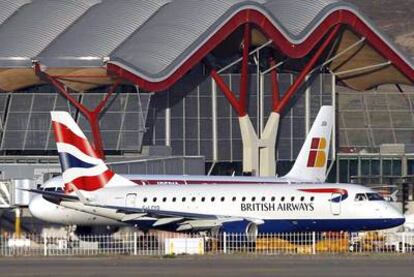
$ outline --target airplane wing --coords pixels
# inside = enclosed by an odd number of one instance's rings
[[[133,207],[122,207],[107,205],[100,205],[93,203],[83,203],[80,201],[61,201],[60,205],[64,207],[91,214],[105,217],[125,223],[139,226],[144,221],[155,220],[151,227],[158,227],[162,226],[173,225],[176,227],[176,231],[194,231],[211,230],[212,228],[219,227],[226,223],[241,221],[248,221],[258,225],[265,223],[260,219],[226,216],[199,214],[184,212],[145,209]]]
[[[238,217],[214,215],[172,211],[146,209],[134,207],[117,206],[105,205],[101,205],[91,202],[78,191],[74,191],[78,195],[69,195],[61,193],[34,189],[31,189],[30,192],[41,194],[49,201],[67,208],[91,214],[108,218],[132,225],[140,225],[143,221],[150,220],[155,220],[151,227],[157,227],[171,225],[177,226],[175,231],[192,231],[209,230],[216,227],[219,227],[226,223],[241,221],[248,221],[258,225],[265,223],[262,219]]]
[[[213,228],[222,226],[224,223],[242,221],[246,220],[258,225],[265,223],[262,219],[227,216],[201,214],[195,213],[159,210],[145,209],[133,207],[123,207],[104,205],[100,205],[89,203],[83,204],[86,206],[114,210],[118,214],[124,214],[122,222],[134,224],[139,223],[140,220],[144,218],[151,218],[157,220],[153,223],[153,227],[164,226],[170,224],[178,224],[177,231],[204,230],[209,230]]]

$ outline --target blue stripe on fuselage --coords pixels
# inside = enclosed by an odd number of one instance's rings
[[[387,219],[325,219],[305,220],[301,219],[297,220],[293,219],[285,220],[265,220],[264,224],[258,226],[259,233],[308,232],[347,231],[351,232],[375,230],[392,228],[401,225],[405,222],[405,218],[389,218]],[[137,224],[138,227],[144,229],[151,229],[155,220],[148,220],[144,221],[140,220]],[[169,231],[175,231],[178,226],[177,224],[170,224],[158,229]]]
[[[301,219],[299,220],[266,220],[264,224],[258,226],[260,233],[270,233],[293,232],[305,232],[314,231],[318,232],[337,231],[348,231],[352,232],[385,229],[392,228],[400,225],[405,222],[405,218],[390,218],[386,219],[328,219],[306,220]]]
[[[87,163],[81,160],[70,154],[61,152],[60,154],[59,152],[59,159],[61,164],[62,170],[63,171],[67,170],[67,169],[76,167],[79,168],[90,168],[95,166],[97,165]]]

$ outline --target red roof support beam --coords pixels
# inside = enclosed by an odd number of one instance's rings
[[[97,157],[104,159],[105,157],[104,153],[103,146],[102,138],[99,125],[99,118],[109,99],[115,91],[118,86],[119,86],[120,82],[119,80],[114,83],[109,89],[107,93],[104,98],[100,101],[94,110],[90,110],[85,106],[70,95],[65,85],[60,81],[44,72],[41,72],[39,67],[36,65],[36,70],[37,74],[43,77],[57,88],[60,93],[75,107],[83,114],[88,121],[90,125],[93,137],[94,147]]]
[[[245,115],[245,113],[241,107],[239,102],[237,98],[235,97],[233,93],[215,69],[212,69],[210,73],[212,78],[214,79],[217,85],[223,93],[235,111],[237,112],[239,116],[241,116]]]
[[[245,115],[247,111],[247,100],[248,92],[249,76],[248,72],[249,60],[249,50],[251,42],[251,29],[249,24],[244,25],[243,49],[243,55],[241,71],[240,88],[240,90],[239,105],[242,111],[243,115]]]
[[[210,73],[211,76],[215,81],[217,85],[226,97],[233,108],[238,114],[241,117],[247,114],[247,105],[249,74],[248,70],[249,50],[251,43],[251,29],[248,23],[244,27],[242,58],[241,72],[240,87],[240,95],[238,100],[229,87],[224,81],[215,69],[212,69]]]
[[[100,157],[103,159],[105,158],[103,147],[103,143],[101,135],[99,123],[99,119],[103,110],[105,107],[109,99],[113,94],[120,83],[120,81],[117,81],[109,88],[104,98],[97,106],[93,111],[89,111],[85,116],[86,116],[90,124],[94,140],[94,147]]]
[[[306,77],[311,71],[328,46],[333,40],[337,34],[340,28],[340,24],[336,25],[322,44],[317,50],[310,60],[306,65],[294,82],[289,88],[284,95],[278,105],[274,105],[273,111],[279,113],[283,112],[289,102],[294,95],[302,84]]]
[[[271,77],[272,93],[272,110],[276,110],[278,105],[279,105],[280,99],[280,95],[278,79],[277,72],[277,68],[274,68],[270,73]],[[270,67],[272,67],[276,66],[276,63],[274,59],[272,58],[270,58]]]

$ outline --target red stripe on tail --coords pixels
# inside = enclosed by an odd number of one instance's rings
[[[103,173],[99,175],[95,176],[83,176],[75,179],[70,183],[66,183],[65,186],[65,192],[67,193],[73,191],[73,190],[70,185],[74,185],[77,188],[81,190],[89,191],[93,191],[101,188],[105,186],[111,179],[115,174],[110,170],[108,170]]]
[[[307,163],[307,167],[314,167],[315,165],[316,158],[317,154],[317,151],[313,150],[312,149],[309,153],[308,161]]]
[[[55,138],[56,142],[69,144],[73,145],[83,152],[85,154],[92,157],[99,158],[95,151],[90,144],[86,139],[80,137],[74,133],[65,125],[58,122],[53,121],[52,124],[54,130]]]
[[[311,149],[318,149],[319,145],[320,138],[312,138],[311,147]]]

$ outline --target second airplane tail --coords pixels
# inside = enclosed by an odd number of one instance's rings
[[[323,182],[326,180],[326,173],[330,143],[333,124],[333,106],[322,106],[305,141],[295,162],[290,172],[284,177],[287,178],[297,180]]]
[[[57,148],[62,169],[63,180],[65,184],[65,191],[69,192],[77,189],[89,191],[93,191],[103,187],[108,184],[115,175],[106,165],[93,148],[85,135],[73,119],[69,113],[57,111],[51,113],[52,122]]]

